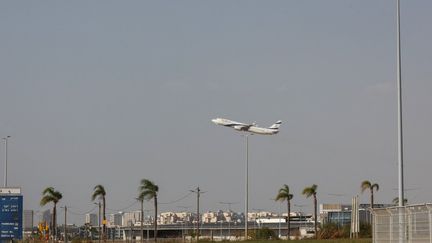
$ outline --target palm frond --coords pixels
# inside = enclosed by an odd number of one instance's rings
[[[308,187],[304,188],[303,192],[301,193],[304,195],[308,198],[311,196],[316,194],[317,192],[317,185],[314,184],[310,187]]]
[[[93,202],[96,198],[100,198],[101,199],[106,196],[106,193],[105,188],[101,185],[97,185],[94,187],[94,191],[91,198]]]
[[[56,198],[51,195],[47,195],[43,197],[42,198],[40,202],[40,205],[43,206],[44,206],[49,203],[52,202],[56,202]]]
[[[362,182],[361,185],[361,191],[362,193],[366,190],[370,188],[371,188],[371,182],[367,180],[366,180]]]
[[[62,198],[62,194],[58,191],[57,191],[52,187],[48,187],[44,189],[42,194],[43,196],[40,202],[40,205],[43,206],[50,202],[57,203]]]
[[[156,197],[159,189],[159,187],[151,181],[147,179],[142,179],[139,188],[139,198],[145,199],[146,200],[150,200]]]
[[[54,188],[52,187],[48,187],[43,190],[42,195],[49,194],[53,194],[54,190]]]
[[[288,185],[284,184],[282,188],[280,188],[277,195],[276,196],[275,201],[280,201],[291,200],[293,197],[293,195],[289,193],[290,191]]]
[[[56,198],[56,202],[58,202],[61,198],[62,200],[62,193],[58,191],[54,191],[52,194],[52,196]]]

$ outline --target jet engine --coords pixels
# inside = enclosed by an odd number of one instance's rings
[[[246,127],[242,126],[233,126],[234,129],[239,131],[243,131],[247,130]]]

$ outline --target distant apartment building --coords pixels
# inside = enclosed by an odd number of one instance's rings
[[[231,211],[227,211],[229,212],[224,212],[222,213],[223,219],[223,221],[228,222],[232,222],[236,220],[236,213],[235,213]]]
[[[266,218],[271,218],[278,217],[278,215],[274,213],[265,211],[262,211],[258,212],[249,212],[248,215],[248,221],[256,221],[257,219]]]
[[[31,231],[33,229],[34,225],[34,211],[32,210],[23,210],[23,230],[26,231]]]
[[[108,215],[108,226],[122,226],[123,224],[123,213],[121,212],[117,213]]]
[[[90,213],[85,215],[85,223],[90,225],[93,226],[97,226],[99,225],[98,220],[98,216],[99,215]]]
[[[141,211],[133,211],[131,212],[125,212],[123,215],[122,225],[125,226],[135,225],[137,223],[141,222]]]
[[[160,224],[174,224],[178,222],[179,221],[179,217],[178,217],[177,213],[171,212],[164,212],[162,213],[161,213],[159,218]]]
[[[196,215],[190,212],[178,212],[177,214],[176,212],[177,219],[177,223],[191,223],[196,219]]]
[[[217,212],[213,212],[209,211],[211,212],[206,212],[202,214],[201,219],[202,223],[217,223],[218,221],[218,214]]]

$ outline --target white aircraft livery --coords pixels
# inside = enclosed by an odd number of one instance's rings
[[[247,132],[264,135],[273,135],[278,133],[279,132],[279,128],[282,122],[280,120],[274,123],[274,124],[267,128],[262,127],[258,127],[256,123],[248,124],[242,123],[222,118],[215,118],[217,119],[212,119],[212,122],[218,125],[220,125],[230,127],[235,129],[235,130]]]

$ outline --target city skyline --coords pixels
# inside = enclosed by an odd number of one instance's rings
[[[379,183],[380,189],[375,195],[376,203],[390,203],[397,196],[396,49],[395,2],[330,0],[325,2],[261,2],[257,1],[221,2],[114,2],[0,2],[0,29],[4,32],[0,41],[0,111],[0,137],[11,136],[8,142],[8,185],[22,187],[25,209],[44,210],[51,206],[39,207],[42,190],[51,185],[64,194],[59,206],[70,206],[71,212],[83,213],[95,207],[90,199],[93,187],[100,183],[107,189],[107,209],[121,209],[135,203],[139,181],[144,178],[150,179],[160,186],[161,210],[183,206],[196,207],[193,195],[175,203],[197,185],[206,192],[201,198],[202,211],[214,208],[227,209],[219,202],[238,202],[231,207],[237,212],[243,211],[245,143],[240,133],[216,127],[210,120],[215,117],[229,117],[235,120],[268,125],[279,119],[284,122],[279,133],[271,137],[251,136],[249,162],[250,208],[278,209],[280,205],[271,200],[283,184],[289,185],[294,194],[293,203],[309,213],[312,209],[312,202],[300,194],[307,185],[318,184],[318,202],[348,202],[357,194],[362,202],[368,202],[368,195],[360,193],[360,184],[364,179]],[[432,130],[427,126],[432,123],[431,73],[432,51],[429,44],[432,37],[430,9],[432,5],[428,0],[401,1],[402,69],[404,92],[404,115],[406,194],[409,203],[432,202],[429,178]],[[0,164],[3,171],[5,149],[3,143],[0,149]],[[145,202],[145,209],[153,210],[151,202]],[[71,215],[70,221],[78,220],[76,215]]]

